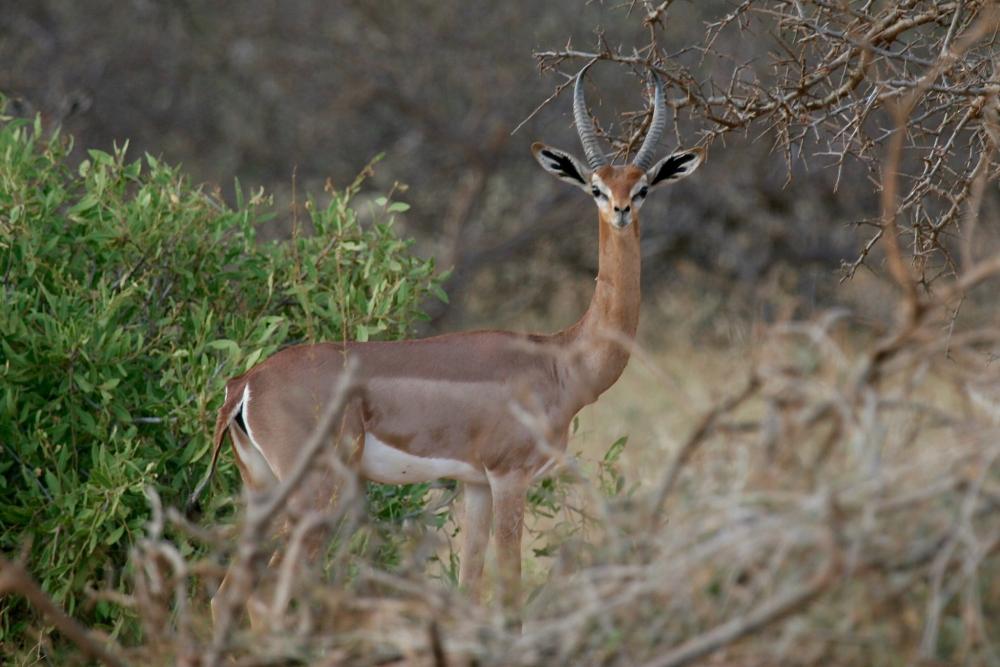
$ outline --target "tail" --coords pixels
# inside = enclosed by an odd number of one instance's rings
[[[208,484],[216,469],[224,438],[231,422],[241,407],[244,391],[248,378],[244,375],[228,381],[225,388],[225,396],[223,404],[218,411],[213,440],[213,451],[209,468],[206,474],[189,497],[185,507],[185,515],[189,517],[198,510],[198,498]]]

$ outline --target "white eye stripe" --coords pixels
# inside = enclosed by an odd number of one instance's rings
[[[631,194],[631,198],[635,199],[637,197],[645,197],[648,192],[648,185],[645,183],[640,182],[640,183],[633,187]]]
[[[609,191],[602,187],[596,183],[592,183],[591,187],[591,191],[594,196],[600,198],[606,199],[610,199]]]

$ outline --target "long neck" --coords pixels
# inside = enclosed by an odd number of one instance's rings
[[[640,301],[640,259],[639,224],[637,220],[625,230],[618,232],[602,221],[600,225],[599,268],[594,293],[588,309],[577,323],[565,331],[567,342],[581,350],[579,367],[580,379],[585,385],[586,403],[593,401],[620,377],[629,359],[631,342],[634,338],[638,324]]]

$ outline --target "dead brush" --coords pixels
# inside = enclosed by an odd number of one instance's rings
[[[997,181],[996,9],[983,2],[861,4],[857,11],[827,2],[748,2],[709,29],[708,50],[713,32],[768,16],[799,40],[774,83],[734,76],[728,88],[704,89],[689,72],[660,69],[685,94],[673,103],[711,121],[706,142],[765,119],[788,154],[811,132],[827,131],[836,160],[856,157],[870,165],[881,201],[872,236],[848,275],[880,253],[897,293],[896,320],[886,331],[867,331],[861,344],[846,344],[837,327],[864,328],[838,311],[805,321],[786,320],[763,329],[748,372],[715,405],[708,405],[673,453],[655,486],[610,499],[583,473],[576,477],[598,530],[567,539],[554,554],[551,575],[524,608],[522,634],[506,631],[501,611],[471,604],[449,584],[427,579],[422,565],[435,546],[433,532],[414,542],[413,558],[397,572],[387,572],[351,545],[350,535],[366,522],[352,476],[339,458],[308,447],[293,483],[323,467],[343,476],[342,492],[325,510],[298,514],[286,506],[288,490],[249,499],[235,530],[195,527],[151,496],[155,518],[132,554],[128,591],[97,594],[131,609],[144,625],[142,643],[130,647],[85,631],[53,606],[20,565],[0,562],[0,594],[22,594],[89,658],[109,664],[254,665],[418,664],[459,665],[603,664],[660,667],[701,663],[753,665],[996,664],[1000,661],[1000,408],[1000,372],[993,358],[1000,336],[992,317],[968,327],[956,316],[959,304],[984,292],[1000,275],[1000,254],[982,253],[974,237],[989,190]],[[637,66],[659,51],[655,37],[671,3],[641,3],[653,47],[633,53],[564,50],[538,54],[543,67],[602,58]],[[325,569],[295,567],[296,547],[309,532],[323,529],[335,535]],[[238,582],[226,600],[224,622],[211,629],[207,601],[229,561],[238,562]],[[255,586],[263,591],[272,631],[252,634],[237,612]],[[285,560],[267,576],[263,558],[280,518],[287,520]],[[192,559],[182,554],[165,526],[204,546],[204,554]],[[909,156],[922,145],[930,152],[908,173]],[[892,124],[873,131],[869,117],[886,112]],[[335,422],[343,403],[333,402],[326,428]],[[959,234],[957,259],[946,237]]]
[[[448,584],[429,580],[417,567],[394,573],[381,570],[364,554],[352,553],[346,534],[365,521],[356,494],[346,494],[325,510],[290,518],[286,559],[269,582],[259,559],[271,537],[252,517],[270,513],[281,494],[251,499],[236,531],[195,527],[151,494],[155,517],[132,555],[129,592],[109,597],[131,608],[144,625],[142,645],[122,648],[109,639],[63,631],[90,655],[109,664],[259,665],[278,664],[694,664],[712,653],[737,664],[867,664],[876,659],[949,660],[988,665],[998,647],[996,575],[1000,545],[1000,440],[994,414],[957,394],[964,382],[984,386],[984,366],[962,379],[936,337],[915,335],[899,342],[892,356],[852,352],[832,335],[844,318],[772,326],[742,387],[706,410],[656,487],[612,499],[593,488],[586,492],[598,530],[564,543],[554,557],[553,574],[525,608],[523,634],[506,632],[500,611],[472,605]],[[250,589],[233,587],[231,623],[211,629],[207,602],[228,560],[240,558],[246,582],[256,582],[271,604],[272,631],[254,635],[236,614]],[[296,548],[305,532],[325,525],[341,531],[327,563],[330,572],[294,567]],[[204,557],[186,559],[164,533],[167,525],[206,545]],[[8,564],[2,576],[6,592],[28,592],[27,574]]]

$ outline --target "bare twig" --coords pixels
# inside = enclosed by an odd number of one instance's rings
[[[840,568],[840,557],[834,552],[828,556],[827,563],[808,581],[796,588],[780,593],[761,603],[750,613],[730,620],[711,630],[687,641],[663,655],[644,664],[644,667],[679,667],[690,664],[721,648],[795,613],[807,606],[826,591],[835,581]]]
[[[120,651],[109,638],[104,642],[112,648],[98,642],[85,628],[59,608],[39,586],[21,564],[0,556],[0,597],[11,594],[17,594],[22,596],[88,657],[110,667],[126,667],[128,663],[119,655]]]
[[[754,373],[739,392],[717,404],[703,416],[688,438],[680,448],[662,481],[651,506],[651,517],[654,524],[659,524],[666,501],[673,489],[685,464],[712,433],[719,419],[743,403],[757,391],[760,386],[760,379]]]

